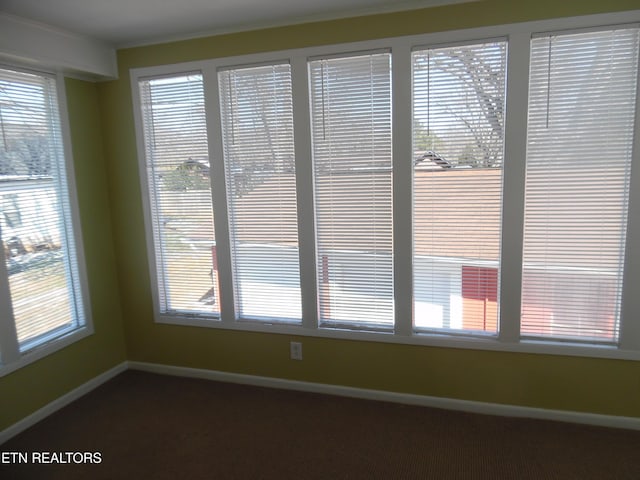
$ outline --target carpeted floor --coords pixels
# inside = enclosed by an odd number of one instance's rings
[[[640,432],[542,421],[488,416],[298,392],[286,391],[127,371],[1,446],[0,452],[23,452],[29,455],[29,463],[0,464],[0,479],[107,479],[111,480],[132,479],[302,479],[448,479],[579,480],[640,479]],[[31,455],[46,451],[72,463],[33,464]],[[89,452],[91,459],[100,463],[77,463],[65,452]]]

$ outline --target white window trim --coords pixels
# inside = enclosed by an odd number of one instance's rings
[[[84,325],[42,343],[21,353],[14,348],[8,349],[2,348],[2,362],[0,366],[0,378],[23,367],[52,354],[76,342],[93,334],[94,330],[84,248],[77,193],[75,174],[65,82],[64,76],[60,73],[33,70],[14,65],[6,65],[7,68],[33,73],[39,75],[46,75],[55,79],[63,147],[65,173],[70,210],[71,223],[67,235],[73,239],[77,262],[77,267],[84,319]],[[3,282],[8,281],[5,262],[1,261],[0,276]],[[11,302],[5,303],[3,300],[2,318],[13,318],[5,316],[5,312],[11,312]],[[3,335],[6,331],[15,335],[15,325],[10,328],[3,322],[1,326]]]
[[[546,20],[408,36],[229,57],[177,64],[131,69],[130,73],[149,261],[154,314],[157,323],[269,333],[440,347],[605,358],[640,360],[640,322],[626,321],[640,316],[640,299],[634,292],[640,281],[640,260],[626,255],[620,347],[615,347],[520,339],[520,326],[523,223],[530,40],[532,36],[547,32],[561,32],[589,28],[601,29],[640,22],[640,10],[625,12]],[[412,326],[412,267],[411,262],[412,240],[412,187],[411,162],[393,161],[394,300],[396,321],[394,333],[320,328],[318,324],[314,221],[310,212],[314,212],[307,62],[310,58],[390,49],[392,53],[393,158],[411,158],[411,51],[417,48],[486,41],[497,37],[508,38],[508,50],[505,128],[505,162],[503,176],[503,189],[500,298],[500,337],[464,337],[443,333],[415,333]],[[196,70],[203,73],[204,78],[210,154],[212,158],[222,158],[222,140],[216,71],[221,69],[286,61],[292,66],[299,229],[300,266],[303,307],[303,325],[288,325],[234,321],[232,282],[221,282],[220,293],[224,308],[219,322],[184,316],[159,315],[154,253],[144,162],[144,145],[138,80],[144,77],[175,74]],[[212,162],[213,193],[220,278],[231,278],[231,262],[223,167],[220,162]],[[637,96],[636,125],[629,219],[638,218],[634,213],[640,211],[640,91]],[[640,224],[629,221],[626,243],[629,247],[640,241]]]
[[[250,67],[218,70],[218,82],[224,85],[223,74],[229,74],[230,76],[228,81],[227,90],[222,103],[231,111],[237,112],[227,117],[228,127],[232,133],[234,128],[237,128],[236,132],[240,130],[240,119],[233,116],[239,117],[242,115],[230,99],[233,90],[237,91],[239,90],[231,87],[233,75],[237,75],[241,76],[249,72],[256,73],[255,69],[270,68],[279,68],[278,77],[280,82],[275,82],[269,85],[279,89],[286,89],[288,85],[290,91],[292,86],[291,77],[291,67],[288,61],[277,63],[272,63],[264,65],[255,65]],[[273,315],[259,315],[248,313],[239,313],[244,309],[248,310],[252,307],[247,307],[242,298],[243,295],[242,274],[240,269],[237,264],[234,267],[234,281],[235,305],[237,316],[236,321],[254,321],[262,323],[278,322],[279,323],[301,325],[301,316],[295,315],[280,318]],[[235,261],[243,257],[240,253],[241,248],[241,243],[237,237],[241,235],[240,231],[248,227],[248,225],[242,223],[242,219],[238,218],[234,219],[233,210],[239,208],[240,199],[234,200],[234,196],[232,180],[233,165],[226,164],[225,178],[227,179],[227,184],[230,188],[231,192],[227,199],[227,205],[231,205],[231,209],[226,214],[231,214],[229,220],[231,238]],[[277,117],[277,122],[282,122],[286,123],[289,119],[293,122],[292,102],[290,114],[292,115],[288,116],[289,110],[277,112],[269,109],[272,118]],[[254,259],[245,258],[245,268],[253,270],[258,262]],[[281,196],[281,192],[278,191],[277,200],[272,204],[275,209],[279,200],[286,204],[288,200]],[[231,151],[233,141],[228,136],[225,142],[227,151]],[[293,124],[292,123],[290,142],[286,143],[293,148]],[[266,303],[271,301],[263,295],[261,301]],[[292,275],[298,282],[299,289],[299,271],[297,275]],[[287,98],[293,101],[293,95],[286,95]],[[237,166],[242,167],[242,160],[235,158],[240,162]],[[297,213],[297,198],[294,198],[295,205]],[[273,197],[269,197],[266,201],[273,201]],[[268,233],[275,236],[274,230]],[[258,75],[264,75],[264,69]],[[295,302],[301,308],[301,302]],[[272,75],[277,74],[271,69]],[[299,253],[294,256],[299,259]],[[297,215],[296,217],[296,231],[297,229]],[[258,102],[263,101],[259,97]],[[277,308],[283,308],[279,304]],[[235,140],[241,142],[244,140]],[[236,93],[240,97],[240,93]],[[264,303],[260,304],[264,307]]]

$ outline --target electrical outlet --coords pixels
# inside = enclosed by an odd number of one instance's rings
[[[300,342],[290,342],[290,358],[293,360],[302,360],[302,343]]]

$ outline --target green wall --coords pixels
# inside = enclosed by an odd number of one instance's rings
[[[98,89],[96,84],[67,78],[66,84],[73,154],[87,271],[95,333],[47,357],[0,378],[0,431],[6,428],[73,389],[124,361],[126,357],[125,353],[121,313],[116,273],[116,260],[113,246],[106,170],[103,149],[102,127],[99,114]]]
[[[153,320],[130,88],[129,68],[139,67],[274,50],[496,24],[633,9],[638,7],[637,1],[558,1],[517,2],[496,0],[414,11],[268,29],[120,50],[118,56],[120,80],[101,84],[100,89],[109,173],[120,289],[124,315],[128,358],[132,360],[356,387],[546,408],[640,417],[640,363],[630,361],[440,348],[303,337],[304,361],[296,362],[288,360],[288,343],[291,336],[154,324]]]

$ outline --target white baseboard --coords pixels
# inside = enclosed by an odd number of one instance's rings
[[[0,446],[11,438],[37,423],[53,413],[88,393],[109,380],[128,369],[128,363],[124,362],[106,371],[67,393],[51,402],[40,409],[0,432]]]
[[[605,415],[559,410],[555,410],[464,400],[349,387],[217,371],[132,361],[121,363],[55,400],[11,426],[0,432],[0,445],[65,406],[86,394],[127,369],[137,370],[167,375],[204,379],[265,387],[309,392],[430,407],[492,415],[540,419],[636,430],[640,430],[640,418]]]
[[[635,430],[640,430],[640,418],[607,415],[559,410],[554,410],[438,397],[348,387],[234,373],[132,361],[128,363],[131,369],[161,374],[204,379],[266,387],[302,391],[365,399],[462,411],[481,414],[549,420]]]

